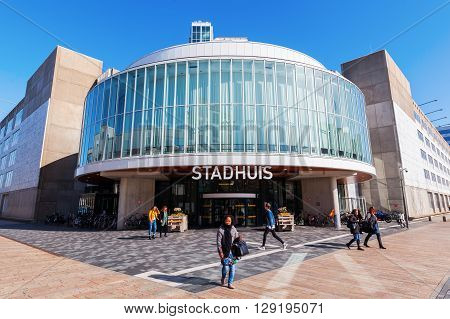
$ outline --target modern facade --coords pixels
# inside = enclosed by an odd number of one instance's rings
[[[250,226],[262,224],[262,201],[270,201],[277,207],[285,206],[297,214],[328,214],[332,208],[339,213],[339,200],[346,196],[359,197],[358,183],[369,180],[375,176],[363,95],[357,86],[339,74],[328,70],[318,61],[297,51],[273,45],[225,38],[221,40],[190,43],[156,51],[132,63],[127,69],[98,81],[89,91],[86,98],[76,178],[82,182],[107,185],[112,189],[119,189],[118,216],[118,228],[122,227],[127,216],[137,213],[145,213],[150,206],[167,204],[171,207],[180,207],[189,217],[189,225],[205,227],[219,224],[224,214],[233,214],[239,225]]]
[[[409,216],[413,218],[449,211],[450,203],[450,147],[447,142],[436,129],[413,99],[411,94],[410,83],[397,65],[387,52],[383,50],[342,64],[342,74],[358,86],[364,93],[373,158],[373,163],[376,169],[376,178],[362,184],[362,192],[368,204],[383,209],[405,211],[405,204]]]
[[[103,62],[58,46],[30,78],[27,83],[25,96],[0,123],[0,217],[27,220],[43,220],[46,216],[57,212],[66,214],[77,209],[80,194],[84,192],[84,184],[74,180],[73,172],[76,167],[83,110],[85,96],[94,82],[101,73]]]
[[[448,144],[450,144],[450,125],[445,125],[437,127],[438,132],[439,132]]]

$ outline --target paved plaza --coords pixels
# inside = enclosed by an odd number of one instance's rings
[[[429,227],[445,227],[439,231],[448,235],[450,223],[419,221],[412,223],[409,231],[402,230],[394,224],[381,224],[384,241],[389,248],[385,252],[377,249],[376,241],[371,242],[372,247],[361,253],[355,249],[348,251],[344,245],[350,238],[346,228],[340,231],[331,228],[297,227],[295,232],[283,232],[279,234],[289,245],[289,249],[284,252],[273,238],[269,237],[266,251],[258,250],[263,233],[261,228],[248,228],[240,229],[250,247],[250,255],[239,262],[236,280],[239,287],[234,293],[217,286],[220,270],[215,243],[215,229],[191,230],[184,233],[170,233],[169,237],[148,241],[146,231],[83,231],[60,227],[23,223],[0,220],[0,236],[3,246],[15,260],[20,260],[20,255],[15,254],[16,249],[9,248],[12,244],[23,249],[36,258],[36,254],[64,261],[64,265],[75,263],[75,268],[87,267],[86,273],[92,273],[91,268],[95,269],[94,274],[106,272],[101,278],[121,276],[119,282],[124,281],[125,286],[130,285],[129,280],[149,288],[138,289],[139,293],[136,298],[149,297],[157,290],[168,297],[182,298],[194,293],[198,296],[213,297],[225,296],[254,298],[258,296],[279,297],[286,297],[286,277],[292,282],[293,286],[299,285],[295,280],[304,276],[316,276],[300,283],[302,287],[298,292],[300,297],[310,291],[310,296],[340,296],[338,287],[322,289],[318,285],[319,292],[312,293],[315,283],[326,278],[341,281],[345,278],[344,273],[354,271],[360,276],[370,276],[369,267],[383,266],[383,261],[388,260],[396,271],[403,266],[400,262],[396,265],[392,264],[392,258],[396,258],[400,249],[414,254],[421,251],[420,244],[430,245],[430,240],[418,244],[409,239],[405,241],[404,237],[430,236],[432,231],[436,237],[442,234]],[[447,298],[448,283],[442,281],[440,289],[435,292],[435,298]],[[11,278],[11,264],[1,266],[2,277]],[[424,297],[421,292],[417,294],[399,292],[397,297]],[[440,281],[426,289],[427,297],[434,292]],[[447,261],[435,276],[442,279],[442,271],[450,268]],[[431,250],[426,257],[440,258],[440,252]],[[108,295],[105,288],[90,296],[103,296]],[[398,274],[391,278],[381,275],[382,280],[395,281]],[[45,279],[53,278],[46,273],[54,267],[45,267]],[[448,246],[450,240],[447,237],[447,242],[440,239],[440,244]],[[388,291],[378,297],[388,297],[392,293]],[[370,291],[375,288],[365,287],[361,292]],[[411,275],[409,279],[413,283],[418,279]],[[27,266],[32,268],[34,264],[27,260]],[[113,293],[112,297],[120,297],[119,293]],[[20,268],[22,262],[18,262],[16,267]],[[64,281],[66,277],[61,277],[58,281]],[[403,238],[400,246],[398,238]],[[364,297],[360,294],[351,297]],[[369,286],[373,279],[369,279]],[[2,263],[8,262],[5,258]],[[426,269],[424,275],[428,276]]]

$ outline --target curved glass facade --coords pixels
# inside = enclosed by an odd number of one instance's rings
[[[137,156],[162,156],[166,154],[216,152],[249,152],[295,154],[349,158],[368,163],[372,162],[363,94],[354,84],[331,72],[302,65],[267,60],[235,59],[200,59],[158,64],[127,71],[109,78],[95,87],[87,94],[79,158],[79,166],[99,161]]]

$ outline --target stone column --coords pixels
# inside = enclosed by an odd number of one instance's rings
[[[117,229],[120,230],[124,228],[124,222],[130,215],[137,214],[146,214],[150,208],[154,205],[155,187],[155,179],[137,178],[121,178],[120,183],[120,187],[118,209],[118,216]]]
[[[335,223],[335,227],[336,229],[340,229],[341,227],[340,218],[339,199],[338,194],[337,181],[336,177],[331,177],[329,180],[330,190],[330,194],[332,202],[331,203],[335,213],[335,217],[334,219]]]

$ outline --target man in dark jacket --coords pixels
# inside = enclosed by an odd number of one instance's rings
[[[368,220],[370,226],[369,228],[369,232],[366,237],[364,241],[364,245],[365,247],[369,247],[368,245],[368,241],[374,233],[377,237],[378,242],[380,250],[381,249],[386,249],[383,245],[381,240],[381,236],[379,228],[379,226],[377,218],[375,214],[376,212],[374,208],[370,206],[369,211],[369,215],[370,213]]]
[[[360,237],[361,235],[360,230],[360,226],[358,216],[358,210],[354,209],[347,223],[348,228],[349,228],[352,235],[353,235],[353,239],[349,241],[346,245],[349,250],[351,245],[351,244],[356,241],[357,243],[358,250],[365,250],[360,247]]]

